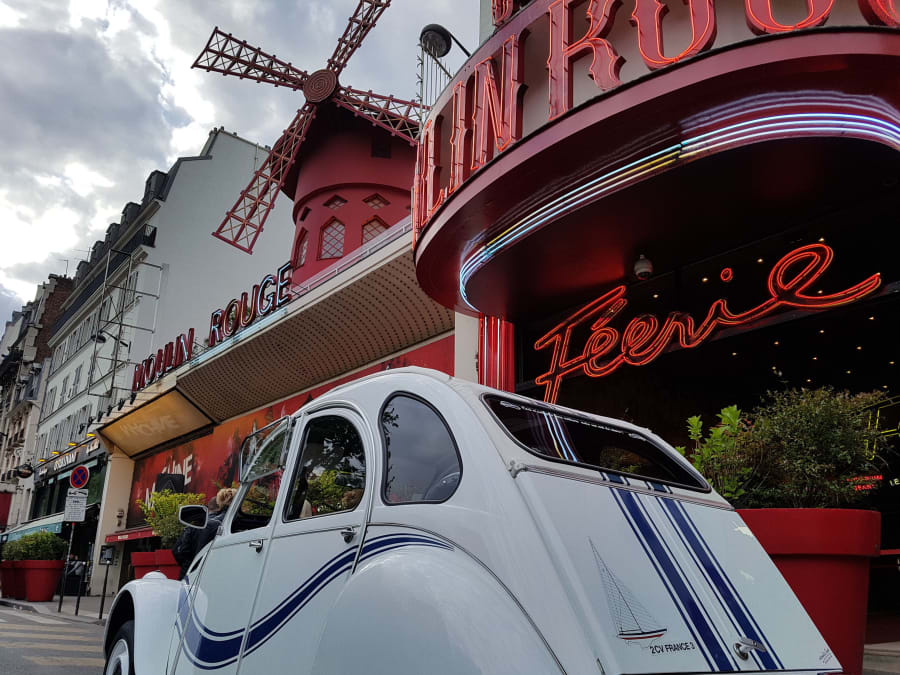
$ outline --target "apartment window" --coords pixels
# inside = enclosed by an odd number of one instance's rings
[[[60,398],[60,405],[66,402],[70,397],[70,393],[68,389],[69,376],[67,376],[63,379],[62,384]]]
[[[73,376],[72,391],[72,396],[79,391],[81,374],[83,365],[79,365],[76,369]]]
[[[125,298],[125,305],[129,306],[135,301],[138,276],[138,271],[132,271],[126,283]]]
[[[43,411],[45,416],[49,414],[55,410],[55,405],[57,388],[53,387],[55,388],[51,388],[47,395],[46,406],[46,410]]]
[[[320,259],[333,259],[342,257],[344,249],[344,236],[345,228],[344,224],[334,218],[323,228],[321,236]]]

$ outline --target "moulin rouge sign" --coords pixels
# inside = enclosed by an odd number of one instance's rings
[[[420,135],[413,192],[413,220],[416,236],[446,199],[463,184],[464,180],[523,137],[523,100],[526,86],[546,77],[549,100],[544,119],[552,121],[573,107],[573,80],[575,61],[590,58],[590,73],[598,94],[621,86],[625,32],[612,30],[626,18],[621,16],[622,0],[536,0],[528,4],[511,0],[493,0],[492,15],[499,32],[468,62],[432,111]],[[822,26],[841,8],[844,21],[850,4],[859,6],[851,10],[859,23],[900,27],[900,0],[806,0],[807,16],[793,25],[778,22],[773,0],[688,0],[689,28],[662,22],[670,7],[659,0],[630,0],[630,21],[635,29],[633,38],[647,72],[664,68],[716,47],[718,22],[739,20],[733,13],[741,12],[748,29],[757,35],[778,34]],[[535,47],[533,39],[526,42],[529,33],[549,35],[549,43]],[[573,27],[586,18],[586,33],[575,37]],[[541,60],[546,67],[526,69],[525,64]],[[449,149],[449,158],[442,157],[442,144]],[[528,5],[516,16],[520,4]],[[535,58],[525,58],[526,51]]]
[[[654,314],[642,314],[633,318],[620,330],[611,325],[628,305],[626,286],[619,286],[578,310],[539,339],[534,346],[536,350],[553,349],[552,363],[548,371],[536,378],[535,383],[545,387],[544,400],[553,404],[557,401],[561,383],[566,377],[582,374],[596,378],[607,376],[625,365],[640,366],[648,364],[676,344],[682,348],[693,348],[702,344],[719,329],[751,324],[785,308],[821,310],[850,304],[874,292],[881,284],[881,277],[877,273],[841,292],[830,294],[809,294],[810,288],[827,270],[833,259],[833,250],[825,244],[815,243],[796,249],[778,261],[769,274],[767,285],[768,295],[760,304],[743,312],[734,313],[724,299],[716,300],[699,324],[689,313],[672,312],[662,321]],[[573,332],[587,323],[591,332],[582,345],[572,345]],[[722,273],[723,281],[731,278],[731,270],[727,268]]]
[[[234,298],[223,308],[217,309],[211,313],[208,340],[209,347],[213,347],[259,319],[280,308],[291,299],[290,288],[292,277],[292,267],[289,262],[277,269],[276,274],[268,274],[248,292],[242,292],[239,298]],[[187,334],[182,334],[136,366],[134,371],[132,391],[137,391],[156,381],[175,368],[191,359],[194,339],[194,331],[192,327]]]

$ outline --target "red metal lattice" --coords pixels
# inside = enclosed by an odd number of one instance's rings
[[[246,252],[251,253],[290,167],[293,163],[303,140],[315,115],[316,110],[313,104],[307,103],[298,112],[291,124],[273,148],[269,155],[255,174],[219,227],[212,235]]]
[[[348,21],[348,25],[338,42],[336,49],[328,61],[328,68],[332,70],[339,75],[352,55],[360,45],[362,41],[380,17],[390,4],[391,0],[360,0],[356,9]]]
[[[379,235],[387,229],[386,225],[377,218],[374,218],[363,225],[362,243],[365,244],[377,237]]]
[[[336,93],[332,100],[337,104],[359,116],[369,119],[372,123],[406,139],[412,145],[416,146],[419,127],[419,116],[427,110],[416,102],[399,99],[392,96],[384,96],[368,91],[357,90],[349,87],[341,87]]]
[[[206,47],[195,61],[192,67],[253,80],[272,84],[276,86],[286,86],[295,90],[302,89],[305,82],[308,77],[307,73],[247,43],[221,31],[216,27],[210,37]]]
[[[320,259],[326,259],[339,258],[343,256],[344,246],[344,236],[345,228],[344,224],[334,218],[323,228],[321,236],[321,242]]]

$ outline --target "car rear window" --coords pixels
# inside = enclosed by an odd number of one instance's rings
[[[706,490],[707,486],[695,475],[680,464],[663,449],[639,433],[599,422],[590,418],[574,416],[547,406],[531,405],[496,396],[485,396],[485,403],[505,430],[529,451],[547,459],[650,480],[671,483],[691,489]]]

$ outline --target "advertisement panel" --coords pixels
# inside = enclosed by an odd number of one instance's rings
[[[293,413],[303,405],[339,385],[379,371],[413,365],[431,368],[453,374],[453,336],[448,336],[348,376],[308,390],[270,406],[225,422],[217,427],[209,434],[136,461],[135,465],[126,526],[130,527],[143,523],[143,516],[136,504],[137,499],[148,500],[159,474],[182,474],[185,478],[185,492],[203,493],[209,500],[219,488],[235,485],[237,479],[239,450],[244,437],[280,417]]]

